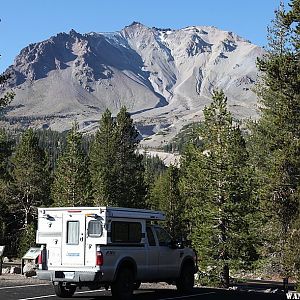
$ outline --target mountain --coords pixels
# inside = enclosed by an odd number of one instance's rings
[[[120,31],[111,33],[96,33],[80,34],[73,30],[68,33],[61,33],[44,41],[30,45],[20,51],[14,62],[4,73],[11,73],[11,78],[0,90],[0,95],[9,89],[13,89],[17,96],[6,110],[4,118],[7,122],[20,124],[24,126],[49,127],[60,131],[70,128],[72,120],[77,119],[83,131],[89,131],[94,129],[103,111],[108,108],[115,114],[124,104],[132,114],[138,128],[145,139],[144,143],[159,145],[172,137],[183,125],[201,119],[203,107],[211,101],[212,90],[223,89],[227,97],[230,108],[236,118],[256,117],[256,97],[251,89],[257,77],[256,58],[264,53],[263,49],[231,32],[223,31],[214,27],[200,26],[192,26],[178,30],[149,28],[136,21]]]

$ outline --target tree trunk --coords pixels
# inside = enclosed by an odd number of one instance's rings
[[[284,293],[287,293],[288,291],[288,280],[289,278],[288,277],[284,277],[283,280],[283,287]]]
[[[223,287],[225,288],[229,288],[229,267],[227,263],[226,263],[223,265],[223,269],[221,275],[221,282]]]
[[[29,214],[26,208],[25,210],[25,214],[24,227],[27,228],[28,224],[28,214]]]

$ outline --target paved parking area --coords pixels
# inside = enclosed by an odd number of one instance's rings
[[[141,288],[134,294],[133,300],[175,300],[184,299],[214,300],[218,299],[225,300],[229,299],[234,300],[260,299],[265,300],[286,300],[287,298],[285,294],[267,293],[260,292],[266,289],[266,283],[264,284],[256,282],[252,282],[250,286],[249,281],[243,291],[239,290],[230,290],[206,288],[199,287],[194,289],[193,293],[189,295],[181,295],[176,291],[175,287],[165,284],[142,284]],[[17,300],[54,299],[61,299],[55,295],[53,287],[51,283],[44,281],[37,280],[36,278],[26,278],[22,275],[8,274],[3,274],[0,278],[0,300]],[[91,300],[112,299],[110,291],[106,291],[102,289],[98,290],[90,290],[86,288],[78,289],[72,299],[78,299]]]
[[[199,299],[214,300],[218,299],[227,300],[227,299],[238,300],[258,299],[267,300],[287,299],[285,295],[281,294],[271,294],[251,292],[231,291],[220,289],[198,288],[194,289],[193,293],[186,295],[181,295],[177,293],[177,291],[172,288],[151,288],[151,284],[144,287],[143,285],[137,292],[136,290],[133,300],[160,300]],[[26,300],[49,299],[60,299],[55,294],[52,285],[47,283],[39,284],[16,285],[2,286],[0,288],[0,300]],[[72,298],[75,299],[79,299],[92,300],[111,299],[110,291],[106,291],[102,289],[98,290],[78,289]]]

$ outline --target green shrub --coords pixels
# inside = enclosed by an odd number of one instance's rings
[[[31,247],[35,245],[35,226],[31,224],[24,229],[20,236],[19,243],[18,252],[18,256],[21,258],[29,249]]]

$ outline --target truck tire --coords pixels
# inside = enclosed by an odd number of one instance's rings
[[[115,281],[111,285],[111,291],[112,295],[115,299],[122,300],[128,300],[132,298],[134,287],[134,275],[132,270],[128,268],[121,268],[118,273]]]
[[[73,296],[76,290],[76,286],[71,285],[69,286],[64,286],[60,283],[56,285],[55,283],[54,287],[55,293],[58,297],[63,298],[69,298]]]
[[[187,293],[191,292],[194,286],[194,272],[195,268],[194,268],[193,264],[189,263],[185,263],[187,264],[184,264],[180,273],[180,277],[176,280],[176,284],[177,290],[181,293]]]
[[[137,281],[135,282],[134,283],[134,290],[138,290],[139,289],[141,285],[141,281]]]

